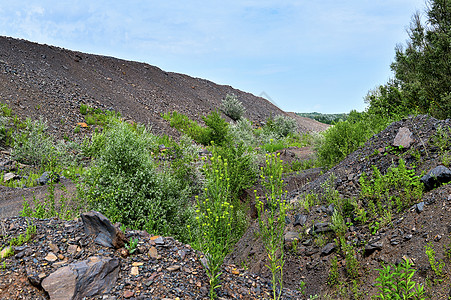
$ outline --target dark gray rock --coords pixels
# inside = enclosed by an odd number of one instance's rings
[[[406,127],[401,127],[398,132],[394,140],[392,145],[395,147],[399,147],[401,146],[404,148],[409,148],[414,141],[413,137],[412,139],[412,134],[410,130]]]
[[[322,248],[321,253],[322,256],[326,256],[333,252],[336,248],[336,244],[334,243],[328,243],[327,245]]]
[[[332,216],[334,211],[334,204],[331,204],[327,207],[326,212],[328,215]]]
[[[313,226],[313,231],[314,233],[318,233],[332,231],[331,226],[330,228],[330,223],[315,223]]]
[[[50,172],[46,171],[36,180],[36,183],[39,185],[45,185],[49,183],[50,183],[51,180],[53,180],[53,183],[57,183],[60,181],[60,177],[59,174],[53,174],[53,176]]]
[[[291,243],[295,240],[299,240],[299,233],[297,232],[289,231],[285,233],[284,239],[285,243]]]
[[[285,221],[286,225],[289,225],[291,222],[291,220],[289,216],[285,216]]]
[[[300,225],[301,226],[305,225],[305,224],[307,220],[307,216],[302,214],[297,214],[295,217],[295,219],[293,225],[296,226]]]
[[[94,211],[91,211],[86,213],[80,214],[82,219],[85,233],[89,235],[92,234],[96,235],[95,242],[103,246],[114,248],[118,249],[124,246],[125,237],[124,233],[113,225],[105,216],[98,212]]]
[[[382,250],[383,244],[381,241],[377,241],[379,242],[369,243],[365,246],[365,255],[369,255],[373,253],[374,251],[378,250]]]
[[[86,260],[74,263],[60,268],[42,280],[42,288],[50,295],[50,300],[59,299],[63,299],[80,300],[86,297],[90,297],[109,292],[116,284],[120,267],[119,259],[115,258],[104,258],[95,256],[90,257]]]
[[[438,166],[433,169],[429,171],[426,175],[421,178],[421,182],[424,184],[426,190],[431,190],[439,186],[444,183],[447,183],[451,181],[451,170],[443,166]]]
[[[415,210],[416,208],[417,213],[419,213],[423,212],[425,204],[424,202],[421,202],[415,205]]]

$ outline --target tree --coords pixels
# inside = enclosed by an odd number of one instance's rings
[[[390,66],[395,75],[394,79],[370,92],[364,100],[370,104],[368,111],[375,114],[404,115],[414,112],[427,113],[439,118],[451,118],[451,0],[429,0],[426,9],[426,20],[423,25],[421,16],[418,12],[414,14],[408,31],[409,39],[405,45],[398,44],[395,49],[395,60]]]

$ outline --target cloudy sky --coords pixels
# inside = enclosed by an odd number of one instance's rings
[[[281,108],[288,111],[333,113],[348,112],[352,109],[363,110],[365,106],[363,99],[369,89],[386,82],[392,75],[389,66],[394,56],[394,49],[397,43],[404,43],[407,38],[406,29],[414,12],[418,10],[423,13],[425,6],[424,0],[281,0],[177,1],[133,0],[127,1],[105,0],[61,0],[57,1],[43,0],[2,0],[0,7],[0,35],[9,36],[86,52],[145,62],[168,71],[178,72],[224,84],[258,95],[266,94]]]

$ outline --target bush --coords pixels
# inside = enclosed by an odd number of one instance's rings
[[[236,123],[231,125],[230,128],[230,133],[231,137],[234,141],[238,143],[242,143],[247,146],[250,147],[254,146],[256,144],[257,140],[253,132],[253,130],[252,125],[250,121],[244,118],[240,118]]]
[[[346,121],[340,122],[326,130],[323,134],[323,138],[317,140],[316,149],[319,162],[322,165],[330,168],[344,159],[347,155],[361,147],[370,137],[386,128],[393,120],[380,116],[376,116],[365,113],[359,113],[353,110]]]
[[[241,119],[245,111],[245,108],[235,95],[231,94],[233,95],[227,95],[223,101],[222,100],[221,110],[234,121]]]
[[[101,134],[94,134],[92,140],[92,147],[97,149],[95,164],[90,169],[85,180],[87,198],[92,208],[99,210],[114,222],[118,221],[127,226],[146,230],[151,233],[157,233],[161,235],[171,235],[183,240],[187,239],[186,223],[191,221],[188,206],[189,189],[174,177],[170,169],[165,166],[158,167],[150,155],[148,141],[153,137],[143,128],[136,129],[124,122],[112,122]]]
[[[55,142],[52,137],[45,132],[47,129],[47,123],[42,119],[32,121],[28,117],[24,123],[25,129],[15,132],[13,136],[13,146],[12,153],[13,159],[25,164],[45,166],[51,162],[58,165],[66,166],[75,164],[78,160],[79,148],[77,144],[71,142],[67,143],[63,141]]]

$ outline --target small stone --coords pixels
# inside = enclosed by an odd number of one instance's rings
[[[415,205],[415,210],[416,208],[417,213],[419,213],[423,212],[425,203],[423,202],[421,202]]]
[[[45,258],[45,260],[50,261],[48,262],[53,262],[57,260],[58,259],[56,255],[54,253],[50,252],[49,252]]]
[[[155,247],[151,247],[149,250],[149,252],[148,252],[150,257],[154,259],[158,259],[159,256],[158,253],[157,249]]]
[[[167,268],[167,270],[171,272],[176,271],[180,269],[180,265],[173,265]]]
[[[155,236],[157,237],[154,239],[151,238],[151,240],[153,240],[155,244],[160,245],[164,245],[165,243],[163,237],[159,236]]]
[[[132,266],[137,267],[142,266],[145,264],[142,262],[134,262],[133,261]]]
[[[239,275],[241,273],[235,268],[234,267],[231,271],[231,273],[235,275]]]
[[[59,250],[58,246],[52,243],[50,243],[49,246],[50,250],[55,253],[58,253],[59,251]]]
[[[302,226],[305,225],[305,224],[307,220],[307,216],[302,214],[297,214],[295,217],[294,224],[292,225],[296,226],[298,225]]]
[[[328,255],[333,252],[336,248],[336,247],[335,243],[329,243],[324,247],[323,248],[321,252],[321,255],[324,256]]]
[[[68,246],[67,253],[71,255],[74,255],[77,251],[77,247],[79,246],[72,244]]]
[[[139,268],[135,266],[131,268],[131,273],[129,273],[133,276],[135,276],[139,275]]]
[[[289,232],[285,233],[284,239],[285,243],[291,243],[295,240],[299,240],[299,234],[298,232],[288,231]]]
[[[133,297],[134,295],[134,291],[126,290],[125,289],[123,296],[123,297],[127,299]]]

